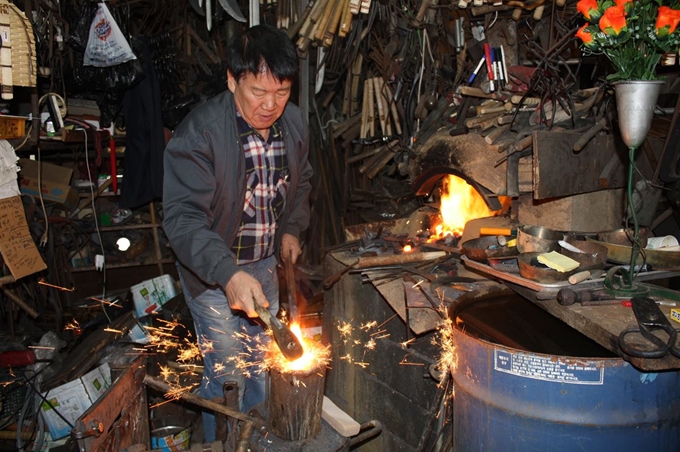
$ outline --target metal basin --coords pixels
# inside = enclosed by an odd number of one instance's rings
[[[590,241],[570,240],[567,242],[582,251],[584,253],[575,252],[560,246],[560,253],[580,263],[577,271],[592,270],[604,268],[608,254],[608,248],[598,243]]]
[[[635,235],[632,229],[621,228],[611,231],[601,232],[597,234],[597,239],[602,242],[610,243],[616,245],[628,246],[628,247],[632,246],[632,242],[631,238]],[[648,227],[643,227],[639,228],[640,244],[641,248],[646,248],[650,230]]]
[[[674,251],[646,249],[641,249],[636,258],[636,265],[640,265],[644,262],[652,266],[656,269],[675,269],[680,268],[680,251]],[[632,247],[604,242],[589,240],[595,243],[605,246],[608,250],[607,259],[611,262],[621,264],[629,264],[632,252]]]
[[[461,246],[463,254],[470,259],[480,262],[485,262],[491,258],[495,258],[516,256],[518,253],[517,247],[500,246],[496,236],[486,236],[466,241]],[[506,237],[506,239],[510,240],[514,237]]]
[[[529,253],[521,253],[518,257],[518,263],[520,275],[525,278],[544,284],[552,284],[566,281],[571,275],[583,269],[579,267],[568,272],[560,272],[551,268],[533,265],[531,261],[538,256],[545,253],[541,252],[531,252]]]
[[[541,226],[536,226],[524,225],[519,228],[517,232],[517,246],[520,253],[537,252],[548,252],[557,250],[558,246],[558,241],[563,238],[563,233]]]

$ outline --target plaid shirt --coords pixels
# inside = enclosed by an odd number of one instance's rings
[[[237,123],[245,157],[247,187],[241,223],[231,250],[235,253],[237,265],[241,265],[257,261],[271,256],[274,252],[274,239],[277,223],[285,207],[286,192],[288,187],[288,164],[279,122],[274,123],[270,129],[269,137],[266,142],[237,112]]]

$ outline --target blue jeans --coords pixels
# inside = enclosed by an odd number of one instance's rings
[[[240,411],[247,412],[265,399],[265,373],[256,366],[249,367],[245,376],[242,369],[238,369],[233,361],[227,361],[226,357],[242,356],[247,363],[262,363],[263,351],[255,349],[256,344],[270,340],[260,324],[250,319],[241,311],[231,311],[223,289],[208,290],[195,298],[189,294],[180,274],[186,302],[192,315],[199,344],[210,343],[212,347],[206,348],[202,346],[204,368],[200,391],[202,397],[211,400],[217,397],[223,397],[223,384],[228,381],[238,382]],[[269,310],[274,316],[279,310],[279,289],[275,256],[263,260],[241,266],[241,270],[245,271],[259,281],[269,304]],[[205,441],[209,443],[215,440],[215,417],[213,413],[204,411],[202,415],[205,433]]]

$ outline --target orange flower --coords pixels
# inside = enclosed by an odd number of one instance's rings
[[[675,31],[680,21],[680,10],[674,10],[666,6],[659,6],[655,27],[657,35],[664,36],[671,34]]]
[[[625,5],[621,5],[617,6],[611,6],[605,10],[600,20],[599,25],[600,28],[604,33],[609,34],[619,35],[622,30],[626,28]]]
[[[577,4],[577,10],[589,21],[597,21],[600,15],[600,12],[597,4],[597,0],[579,0]]]
[[[593,41],[593,37],[591,33],[585,30],[588,26],[588,24],[587,24],[583,26],[576,32],[575,36],[581,39],[585,45],[589,45]]]
[[[624,6],[630,4],[631,7],[633,2],[632,0],[614,0],[614,2],[616,5],[617,6]]]

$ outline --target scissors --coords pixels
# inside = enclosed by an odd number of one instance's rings
[[[676,357],[680,358],[680,349],[677,345],[677,340],[679,331],[672,326],[664,313],[660,310],[655,301],[650,298],[644,297],[633,297],[631,300],[633,311],[638,323],[638,328],[630,328],[625,330],[620,333],[618,340],[620,349],[630,356],[644,358],[661,358],[665,356],[669,353]],[[636,344],[632,344],[628,339],[630,335],[636,335],[638,334],[645,338],[651,345],[643,348]],[[662,330],[669,336],[666,341],[652,332]]]

